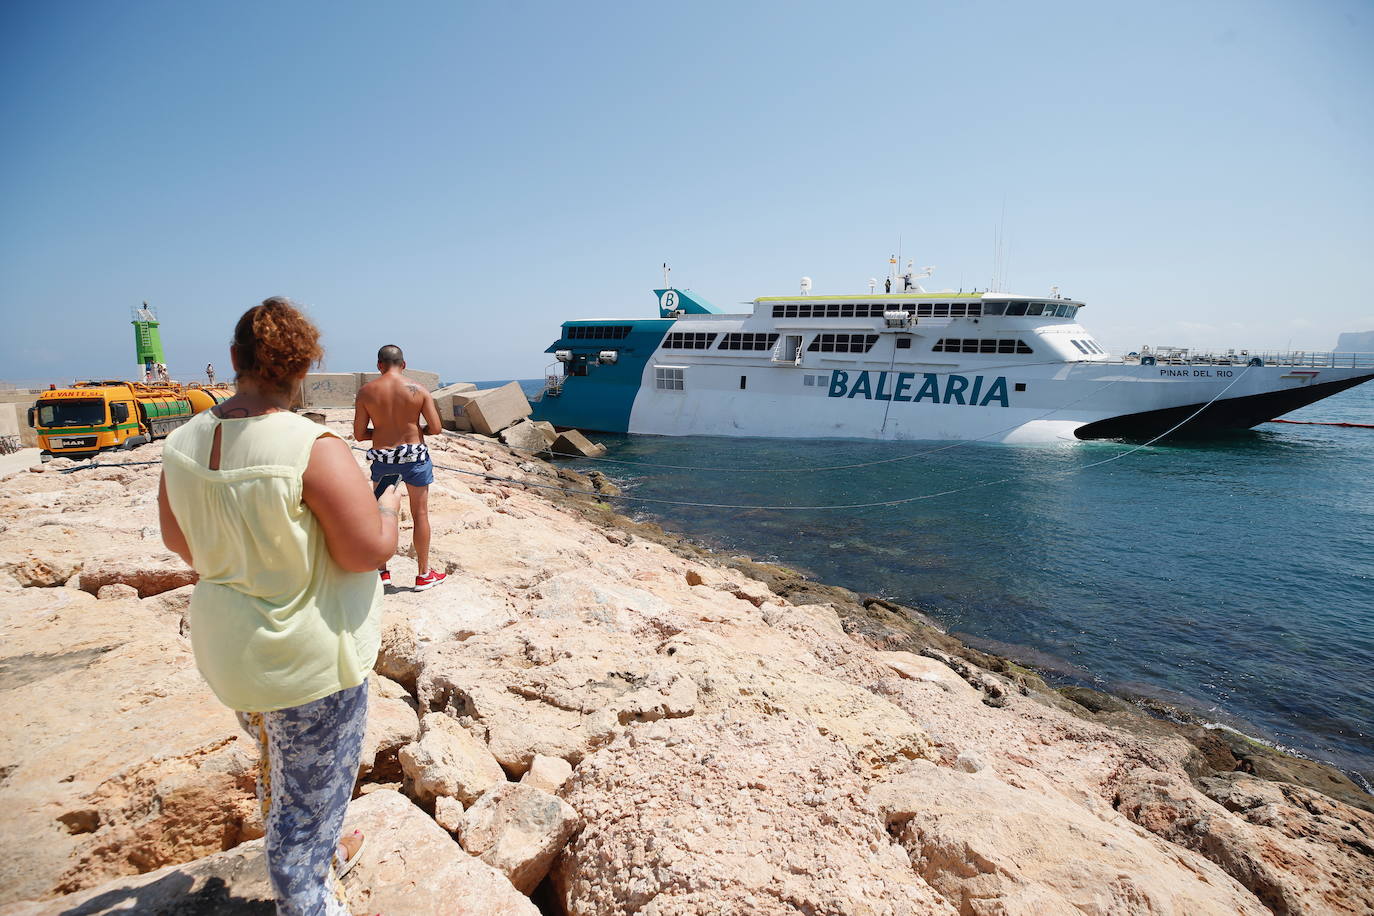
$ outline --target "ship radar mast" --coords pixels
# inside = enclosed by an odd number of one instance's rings
[[[934,265],[922,267],[918,272],[914,267],[914,260],[908,257],[904,271],[899,277],[898,272],[899,257],[893,254],[889,259],[889,276],[885,284],[886,292],[905,292],[926,293],[925,289],[916,281],[930,277],[935,269]]]

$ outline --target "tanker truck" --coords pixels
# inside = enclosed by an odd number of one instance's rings
[[[71,387],[44,391],[28,412],[28,423],[38,434],[42,461],[57,457],[85,459],[107,450],[135,447],[166,436],[193,416],[228,399],[233,392],[226,386],[181,385],[176,383],[146,383],[106,380],[76,382]]]

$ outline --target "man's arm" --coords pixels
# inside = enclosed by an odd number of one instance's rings
[[[421,389],[424,397],[421,413],[427,428],[423,431],[429,435],[440,435],[442,428],[441,420],[434,399],[430,393]]]
[[[373,437],[373,430],[369,428],[370,416],[360,393],[355,399],[355,414],[353,424],[353,436],[356,441],[370,441]]]

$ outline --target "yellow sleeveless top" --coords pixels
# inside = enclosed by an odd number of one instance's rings
[[[169,435],[164,447],[164,472],[169,505],[186,537],[199,578],[190,605],[192,646],[199,670],[221,701],[236,711],[265,711],[301,705],[363,682],[375,661],[379,645],[381,584],[376,572],[350,573],[338,566],[330,555],[319,522],[302,500],[302,475],[317,437],[333,434],[310,420],[286,411],[239,419],[220,419],[207,410]],[[216,428],[221,430],[220,470],[209,470],[208,464]]]

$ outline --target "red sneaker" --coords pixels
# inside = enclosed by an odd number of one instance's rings
[[[447,577],[446,573],[441,573],[432,569],[422,575],[417,576],[415,582],[414,591],[423,591],[434,587],[443,582]]]
[[[381,582],[383,586],[387,586],[391,585],[391,576],[389,570],[383,569],[379,571]]]

